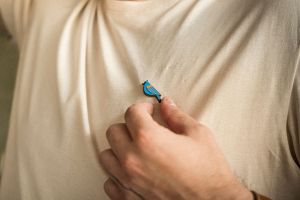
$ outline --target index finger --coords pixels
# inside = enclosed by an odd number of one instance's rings
[[[153,128],[153,126],[156,126],[157,124],[152,117],[153,111],[153,104],[149,103],[138,103],[129,107],[125,113],[125,121],[128,129],[133,139],[140,133]]]

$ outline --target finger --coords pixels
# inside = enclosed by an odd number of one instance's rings
[[[161,103],[161,113],[162,117],[170,129],[176,133],[183,134],[187,134],[191,131],[189,130],[193,128],[198,124],[196,120],[195,120],[187,114],[178,108],[175,104],[169,97],[164,97]]]
[[[104,189],[107,195],[113,200],[143,200],[144,198],[135,192],[136,191],[126,189],[123,187],[118,182],[111,178],[110,178],[105,182],[104,187]]]
[[[126,191],[126,195],[129,192],[133,193],[136,196],[140,196],[138,192],[136,192],[138,188],[137,186],[131,183],[130,184],[130,179],[124,171],[124,170],[121,166],[118,160],[114,154],[112,150],[109,149],[102,152],[101,153],[100,158],[100,162],[105,171],[106,171],[111,178],[112,179],[113,179],[115,183],[118,183],[119,187]]]
[[[156,127],[157,123],[153,120],[152,116],[153,112],[153,104],[147,103],[139,103],[133,105],[128,108],[125,114],[125,118],[126,124],[131,135],[134,141],[136,135],[138,135],[141,131],[142,130],[147,130],[152,129],[155,124]]]
[[[109,145],[110,143],[111,148],[119,160],[120,159],[124,156],[124,155],[131,147],[131,141],[130,134],[127,128],[126,124],[122,123],[118,124],[115,124],[109,127],[106,133],[106,135]]]
[[[100,154],[100,162],[105,171],[110,175],[108,176],[112,176],[119,180],[122,184],[127,183],[128,178],[124,172],[123,171],[119,162],[117,158],[111,149],[107,149],[109,150],[102,151]]]
[[[124,196],[122,189],[111,179],[111,178],[107,180],[104,184],[104,190],[105,192],[111,200],[124,200],[123,196]]]

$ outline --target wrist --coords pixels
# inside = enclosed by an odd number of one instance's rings
[[[259,194],[254,191],[251,191],[253,198],[253,200],[272,200],[269,198]]]
[[[238,182],[234,182],[236,183],[231,184],[226,187],[222,188],[218,194],[216,193],[212,200],[253,200],[253,196],[250,190],[249,190],[241,184]]]

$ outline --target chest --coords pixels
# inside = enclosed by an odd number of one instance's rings
[[[159,11],[149,10],[142,14],[107,11],[101,1],[81,1],[57,26],[46,18],[49,32],[42,31],[41,26],[34,26],[27,48],[32,47],[36,38],[40,38],[41,43],[34,48],[37,54],[34,63],[26,62],[29,69],[37,71],[32,78],[37,83],[47,82],[46,90],[42,90],[36,86],[29,87],[40,91],[32,96],[37,106],[45,102],[57,101],[62,112],[66,118],[81,115],[74,122],[84,125],[89,124],[91,131],[104,133],[109,124],[122,121],[124,112],[128,106],[138,101],[150,101],[142,93],[142,83],[149,79],[163,95],[171,96],[182,109],[200,121],[204,122],[216,130],[217,138],[226,153],[235,158],[234,148],[241,143],[247,144],[249,139],[264,141],[266,131],[274,133],[268,140],[273,144],[279,141],[283,130],[295,68],[296,52],[296,32],[292,29],[293,23],[288,16],[276,11],[277,6],[264,1],[247,1],[231,0],[226,2],[190,1],[183,1],[167,9]],[[29,79],[23,79],[25,85],[32,84]],[[105,141],[105,134],[101,134],[101,140]],[[59,108],[54,109],[49,106],[49,113]],[[280,122],[279,129],[276,122]]]

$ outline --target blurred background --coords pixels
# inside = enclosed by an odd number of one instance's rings
[[[17,48],[11,37],[3,27],[3,23],[0,16],[0,156],[1,162],[3,157],[6,143],[9,124],[9,120],[12,102],[14,88],[17,68],[18,56]],[[0,179],[1,177],[1,168],[1,164],[0,173]]]

